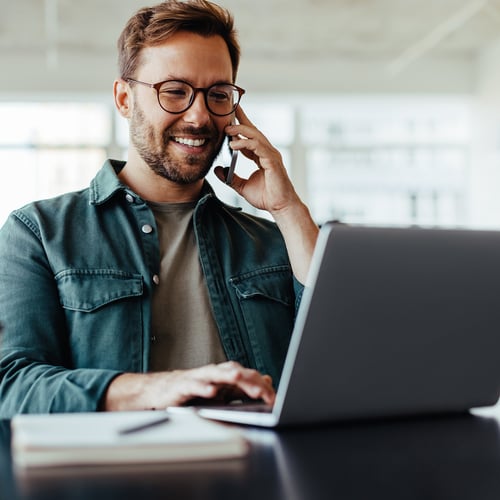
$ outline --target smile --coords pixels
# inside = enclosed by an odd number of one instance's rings
[[[187,145],[193,147],[198,147],[202,146],[206,143],[206,139],[192,139],[180,137],[173,137],[174,141],[180,144]]]

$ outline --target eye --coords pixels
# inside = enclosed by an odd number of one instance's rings
[[[177,83],[167,83],[160,88],[160,93],[162,97],[174,99],[183,99],[190,96],[190,89],[184,85]]]
[[[226,102],[230,100],[232,92],[227,90],[227,89],[222,88],[218,87],[220,88],[213,88],[209,91],[208,96],[209,99],[213,101],[220,102]]]

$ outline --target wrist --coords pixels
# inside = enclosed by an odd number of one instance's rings
[[[296,200],[284,206],[269,212],[279,227],[290,225],[296,225],[299,221],[311,219],[310,214],[308,207],[298,198]]]
[[[123,373],[112,380],[105,393],[102,401],[101,408],[104,411],[127,411],[151,409],[147,405],[146,389],[148,385],[149,374],[145,374]]]
[[[319,230],[318,226],[311,217],[308,207],[303,202],[299,201],[276,212],[273,216],[276,223],[284,238],[293,272],[297,280],[301,283],[306,283],[307,277]]]

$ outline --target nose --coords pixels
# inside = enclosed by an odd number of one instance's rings
[[[203,93],[201,90],[196,90],[193,102],[191,106],[185,111],[184,116],[185,121],[192,124],[196,126],[202,126],[207,124],[210,120],[210,112],[208,111]]]

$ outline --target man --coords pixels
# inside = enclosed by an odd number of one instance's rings
[[[0,416],[5,418],[20,412],[47,412],[150,409],[184,404],[195,398],[229,398],[242,395],[272,403],[318,230],[288,178],[279,153],[253,125],[238,104],[244,90],[234,85],[240,56],[231,16],[223,9],[205,0],[169,1],[141,10],[130,19],[118,41],[121,78],[114,82],[114,98],[119,113],[130,122],[130,143],[127,163],[109,160],[86,190],[35,203],[13,212],[0,233],[0,319],[6,324],[0,347]],[[246,180],[235,174],[230,186],[254,206],[269,211],[275,223],[243,213],[218,201],[205,178],[228,135],[231,148],[254,160],[258,169]],[[216,166],[215,175],[224,183],[227,170]]]

